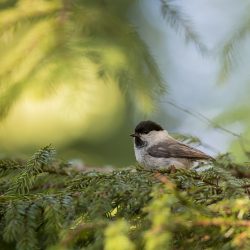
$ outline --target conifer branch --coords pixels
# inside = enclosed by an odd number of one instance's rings
[[[175,0],[161,0],[162,6],[161,8],[163,16],[167,21],[170,25],[178,31],[181,30],[184,32],[186,41],[188,42],[190,41],[194,43],[201,53],[202,52],[203,54],[208,52],[206,47],[201,40],[200,36],[194,28],[194,25],[189,17],[182,10],[180,6],[177,7],[176,2]]]
[[[76,172],[65,164],[63,169],[61,162],[52,161],[52,147],[45,147],[37,152],[26,164],[23,160],[17,162],[24,163],[20,169],[16,167],[16,162],[11,160],[5,160],[3,165],[10,164],[10,172],[6,172],[3,178],[8,178],[13,170],[15,178],[9,178],[9,189],[0,184],[0,215],[0,219],[2,236],[1,240],[7,244],[13,244],[18,249],[43,249],[47,248],[64,249],[82,247],[100,249],[104,247],[111,247],[121,239],[129,246],[141,249],[149,249],[153,246],[158,249],[164,246],[179,248],[185,246],[192,250],[194,242],[198,242],[198,249],[217,246],[219,240],[221,247],[227,244],[231,244],[241,237],[240,247],[246,246],[249,233],[245,228],[249,228],[249,182],[234,175],[236,169],[243,167],[234,163],[229,157],[220,158],[208,168],[200,172],[192,170],[178,170],[174,172],[164,172],[146,171],[142,169],[128,168],[106,172],[96,171]],[[29,169],[32,173],[32,181],[28,188],[24,187],[25,192],[21,194],[16,186],[16,179]],[[206,235],[211,240],[201,240]],[[61,174],[60,170],[64,171],[68,174]],[[112,230],[118,226],[119,230]],[[10,190],[11,185],[15,188]],[[230,232],[225,232],[231,228]],[[52,183],[57,185],[48,185]],[[191,237],[192,241],[188,241]]]
[[[230,74],[233,70],[233,68],[236,64],[237,60],[236,59],[237,51],[239,43],[243,41],[246,38],[250,31],[250,19],[248,14],[248,12],[246,16],[242,18],[242,22],[240,27],[236,27],[238,28],[232,34],[232,35],[226,42],[223,46],[221,53],[221,62],[218,76],[217,81],[219,83],[224,83],[228,78]]]
[[[43,167],[44,165],[48,165],[53,159],[54,153],[55,153],[54,149],[50,146],[47,146],[35,153],[31,158],[31,159],[27,161],[26,165],[22,170],[20,174],[16,177],[16,180],[11,188],[10,187],[9,193],[14,193],[25,194],[29,192],[29,190],[33,184],[37,175],[43,172]]]

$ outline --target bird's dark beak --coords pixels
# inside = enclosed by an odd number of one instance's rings
[[[132,133],[134,134],[130,134],[130,136],[136,138],[134,137],[138,137],[140,136],[136,133]]]

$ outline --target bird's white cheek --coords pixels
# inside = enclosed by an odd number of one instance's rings
[[[142,150],[140,150],[136,148],[135,149],[135,155],[137,162],[139,162],[141,165],[143,162],[143,155],[141,151]]]

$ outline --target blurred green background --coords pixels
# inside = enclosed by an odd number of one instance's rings
[[[125,166],[134,163],[133,147],[129,135],[138,121],[149,118],[161,122],[173,132],[192,134],[206,140],[221,152],[226,149],[233,151],[239,160],[246,161],[248,142],[244,142],[244,151],[242,147],[242,138],[236,136],[225,140],[219,135],[213,133],[218,123],[226,127],[237,122],[241,125],[232,128],[246,140],[250,139],[249,119],[249,79],[245,77],[248,67],[237,73],[244,78],[235,78],[230,82],[230,73],[234,67],[234,55],[238,45],[247,39],[250,28],[249,17],[243,13],[250,11],[248,0],[243,6],[238,6],[238,14],[231,13],[234,22],[236,27],[224,34],[224,39],[211,42],[209,36],[215,36],[213,32],[220,33],[207,25],[201,26],[201,18],[198,14],[201,7],[196,0],[189,6],[183,1],[79,0],[0,0],[0,156],[29,154],[38,148],[51,143],[57,149],[59,156],[65,159],[80,158],[88,164]],[[176,110],[165,101],[171,98],[212,118],[210,123],[201,125],[196,129],[197,120],[188,120],[187,112]],[[210,64],[204,64],[202,68],[211,69],[195,78],[202,69],[198,60],[208,60]],[[234,90],[241,81],[239,86],[244,96],[237,94]],[[227,100],[223,105],[213,100],[215,96],[219,100]],[[217,6],[222,12],[228,4],[224,1],[225,6]],[[231,27],[229,23],[222,22],[221,27]],[[181,31],[181,36],[173,32],[173,28]],[[210,53],[216,53],[218,57],[212,58]],[[192,71],[186,69],[189,63]],[[215,77],[207,78],[207,74]],[[231,8],[236,9],[232,2]],[[192,4],[196,7],[191,11]],[[211,68],[215,63],[217,68]],[[233,102],[227,102],[232,97]],[[207,90],[209,83],[211,88]]]

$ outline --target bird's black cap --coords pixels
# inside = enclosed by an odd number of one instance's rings
[[[162,131],[163,129],[160,125],[152,121],[148,120],[149,121],[142,121],[136,126],[135,131],[136,134],[147,134],[152,131]]]

